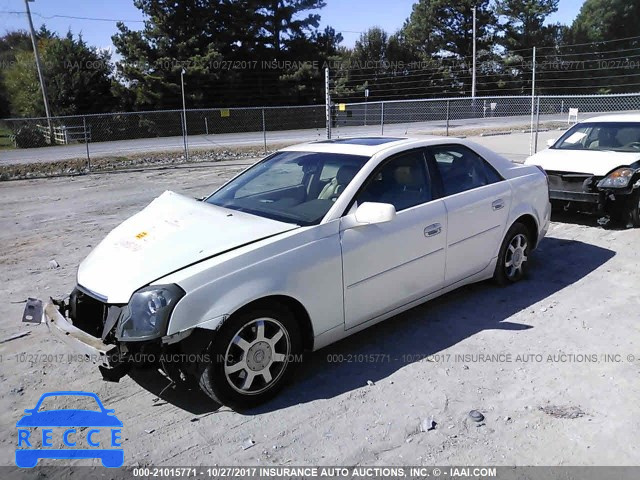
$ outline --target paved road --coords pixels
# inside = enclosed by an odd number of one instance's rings
[[[266,132],[249,132],[225,134],[188,136],[189,150],[262,145],[266,140],[267,146],[280,144],[319,140],[326,138],[326,129],[312,129]],[[182,136],[168,137],[89,143],[89,154],[94,158],[109,156],[124,156],[148,152],[181,151],[184,147]],[[0,165],[39,163],[87,157],[87,147],[83,144],[49,147],[28,149],[0,150]],[[450,122],[450,134],[455,135],[457,131],[473,128],[484,129],[507,129],[529,125],[530,116],[507,117],[454,120]],[[427,134],[437,131],[443,132],[447,124],[443,120],[435,121],[384,125],[384,135],[410,135]],[[333,128],[333,137],[365,135],[376,135],[381,133],[380,125],[364,126],[355,126],[343,125]],[[566,115],[549,116],[544,117],[543,121],[566,121]],[[525,155],[529,152],[528,143],[523,150],[519,141],[517,151],[512,152],[518,155]],[[497,142],[500,147],[503,142]]]

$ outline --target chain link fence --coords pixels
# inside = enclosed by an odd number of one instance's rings
[[[333,105],[331,123],[334,136],[349,136],[365,134],[402,135],[444,135],[469,136],[503,134],[514,132],[526,132],[531,134],[530,153],[534,153],[542,146],[538,144],[538,132],[553,129],[564,129],[579,120],[599,114],[640,111],[640,94],[613,94],[609,95],[553,96],[512,96],[436,99],[352,103],[337,103]]]
[[[0,163],[62,160],[76,158],[107,156],[124,157],[152,152],[194,152],[216,148],[228,149],[249,146],[260,148],[265,151],[283,144],[324,139],[328,133],[334,137],[362,135],[406,135],[419,134],[471,136],[478,135],[504,134],[513,131],[531,133],[530,154],[538,149],[538,132],[551,129],[562,129],[578,120],[601,113],[640,111],[640,94],[572,96],[515,96],[433,99],[331,104],[329,123],[326,117],[325,105],[282,107],[262,107],[134,112],[46,118],[0,119]]]
[[[0,163],[60,160],[109,156],[123,156],[156,152],[196,152],[200,150],[249,146],[259,147],[266,151],[283,143],[317,140],[326,138],[325,105],[312,106],[237,108],[132,112],[44,118],[15,118],[0,120],[0,159]]]

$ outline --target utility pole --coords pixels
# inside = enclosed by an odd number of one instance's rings
[[[37,42],[29,5],[29,2],[35,0],[25,0],[26,11],[28,19],[34,52],[35,60],[40,83],[44,104],[45,112],[47,119],[49,130],[49,141],[51,142],[53,135],[51,123],[51,118],[47,95],[41,63],[38,50]]]
[[[181,71],[181,88],[182,92],[183,114],[183,138],[185,157],[185,161],[189,161],[188,155],[187,134],[188,136],[187,128],[186,105],[185,97],[184,80],[184,75],[186,72],[184,68]]]
[[[476,8],[474,5],[473,10],[473,20],[472,24],[473,32],[473,45],[472,47],[473,51],[472,56],[473,54],[472,61],[472,98],[475,99],[476,95]]]

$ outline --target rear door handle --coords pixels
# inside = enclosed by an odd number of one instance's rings
[[[424,229],[424,233],[425,237],[431,237],[440,234],[442,230],[442,227],[440,223],[435,223],[433,224],[428,226]]]
[[[492,202],[492,209],[495,210],[499,210],[503,208],[504,208],[504,200],[502,199],[498,199]]]

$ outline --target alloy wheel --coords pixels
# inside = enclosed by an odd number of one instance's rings
[[[522,274],[523,272],[524,265],[528,260],[527,254],[528,244],[526,236],[522,234],[517,234],[512,239],[506,251],[505,266],[507,276],[511,279],[515,278]]]
[[[285,327],[278,321],[272,318],[259,318],[248,322],[236,332],[226,350],[224,361],[224,371],[226,379],[230,386],[239,393],[246,395],[255,395],[265,391],[276,383],[286,368],[291,351],[291,340]]]

